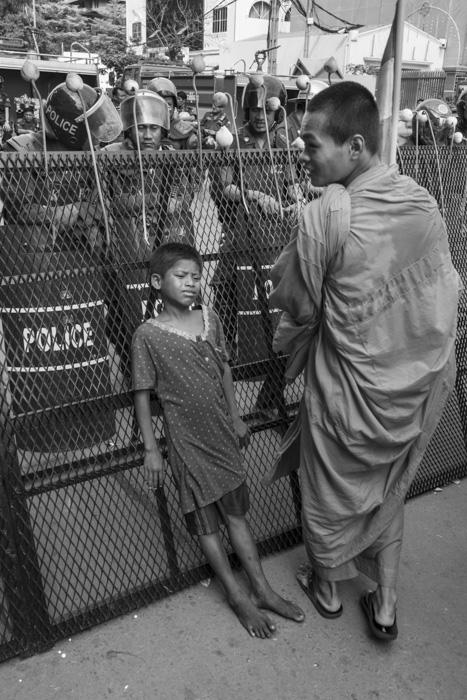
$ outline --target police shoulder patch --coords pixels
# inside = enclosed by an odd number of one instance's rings
[[[276,132],[275,146],[278,148],[286,148],[287,146],[287,139],[284,131],[281,129]]]

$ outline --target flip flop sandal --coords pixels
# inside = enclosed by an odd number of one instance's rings
[[[320,601],[318,600],[315,588],[315,584],[312,571],[306,572],[301,572],[300,568],[296,576],[298,583],[310,600],[319,614],[324,618],[329,619],[338,619],[343,613],[343,606],[341,605],[337,611],[330,611],[322,605]]]
[[[372,633],[378,638],[387,641],[394,641],[398,636],[398,630],[396,622],[396,617],[395,615],[393,626],[383,626],[376,622],[374,615],[374,610],[372,602],[373,601],[374,591],[369,590],[362,594],[360,602],[369,624]]]

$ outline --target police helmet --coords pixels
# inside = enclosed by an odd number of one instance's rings
[[[70,90],[65,83],[61,83],[53,89],[46,99],[45,112],[47,122],[58,141],[71,149],[80,150],[87,141],[87,133],[80,95],[75,91]],[[122,123],[116,108],[103,90],[93,88],[85,84],[80,91],[84,101],[87,119],[91,133],[99,142],[108,143],[112,142],[122,131]]]
[[[154,92],[147,90],[141,90],[134,96],[126,97],[122,102],[120,108],[120,113],[123,124],[123,130],[125,131],[135,125],[142,125],[153,124],[161,127],[167,131],[170,131],[170,118],[168,105],[164,99]]]
[[[272,98],[278,98],[281,106],[285,108],[287,101],[287,95],[285,87],[279,79],[273,76],[262,74],[258,74],[263,84],[257,85],[255,81],[249,81],[244,90],[242,103],[244,108],[245,118],[248,122],[249,118],[249,108],[268,107],[268,101]],[[275,116],[275,121],[279,124],[283,119],[283,110],[277,109]]]
[[[292,103],[305,102],[308,98],[308,100],[312,99],[315,95],[328,87],[328,85],[323,81],[315,79],[309,80],[309,88],[304,90],[300,90],[297,97],[290,99],[289,102]]]
[[[161,77],[157,77],[150,81],[146,88],[156,93],[163,98],[170,97],[173,99],[173,103],[174,109],[177,105],[177,91],[175,86],[173,82],[167,78]]]
[[[413,119],[413,137],[416,141],[416,136],[418,131],[418,141],[419,145],[431,145],[436,144],[440,145],[448,143],[455,130],[455,125],[449,118],[453,116],[450,108],[448,104],[442,100],[437,98],[431,98],[421,102],[416,106]],[[426,121],[419,121],[419,114],[427,115]],[[417,119],[418,125],[414,124]]]

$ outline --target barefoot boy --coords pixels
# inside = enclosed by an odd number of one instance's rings
[[[159,316],[144,323],[134,334],[132,351],[135,410],[145,449],[144,473],[149,489],[161,488],[164,472],[164,463],[153,431],[150,406],[150,390],[154,389],[163,409],[169,461],[179,488],[181,505],[189,532],[198,539],[206,559],[224,586],[230,606],[251,636],[267,638],[275,631],[275,625],[262,609],[269,610],[301,623],[305,616],[298,606],[282,598],[272,590],[264,575],[254,541],[245,517],[248,506],[248,493],[240,448],[249,444],[249,432],[239,415],[220,322],[216,314],[206,307],[192,309],[200,293],[202,260],[196,249],[183,243],[168,243],[157,249],[150,263],[151,284],[158,292],[164,308]],[[250,580],[251,594],[247,594],[234,576],[218,532],[219,522],[227,526],[231,542]]]

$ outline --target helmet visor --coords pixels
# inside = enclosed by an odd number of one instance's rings
[[[90,108],[86,110],[86,114],[90,130],[92,134],[99,142],[110,143],[120,134],[123,129],[122,121],[114,105],[108,97],[106,93],[100,89],[95,89],[99,94],[99,98]],[[80,115],[76,120],[78,123],[84,121],[84,115]]]

